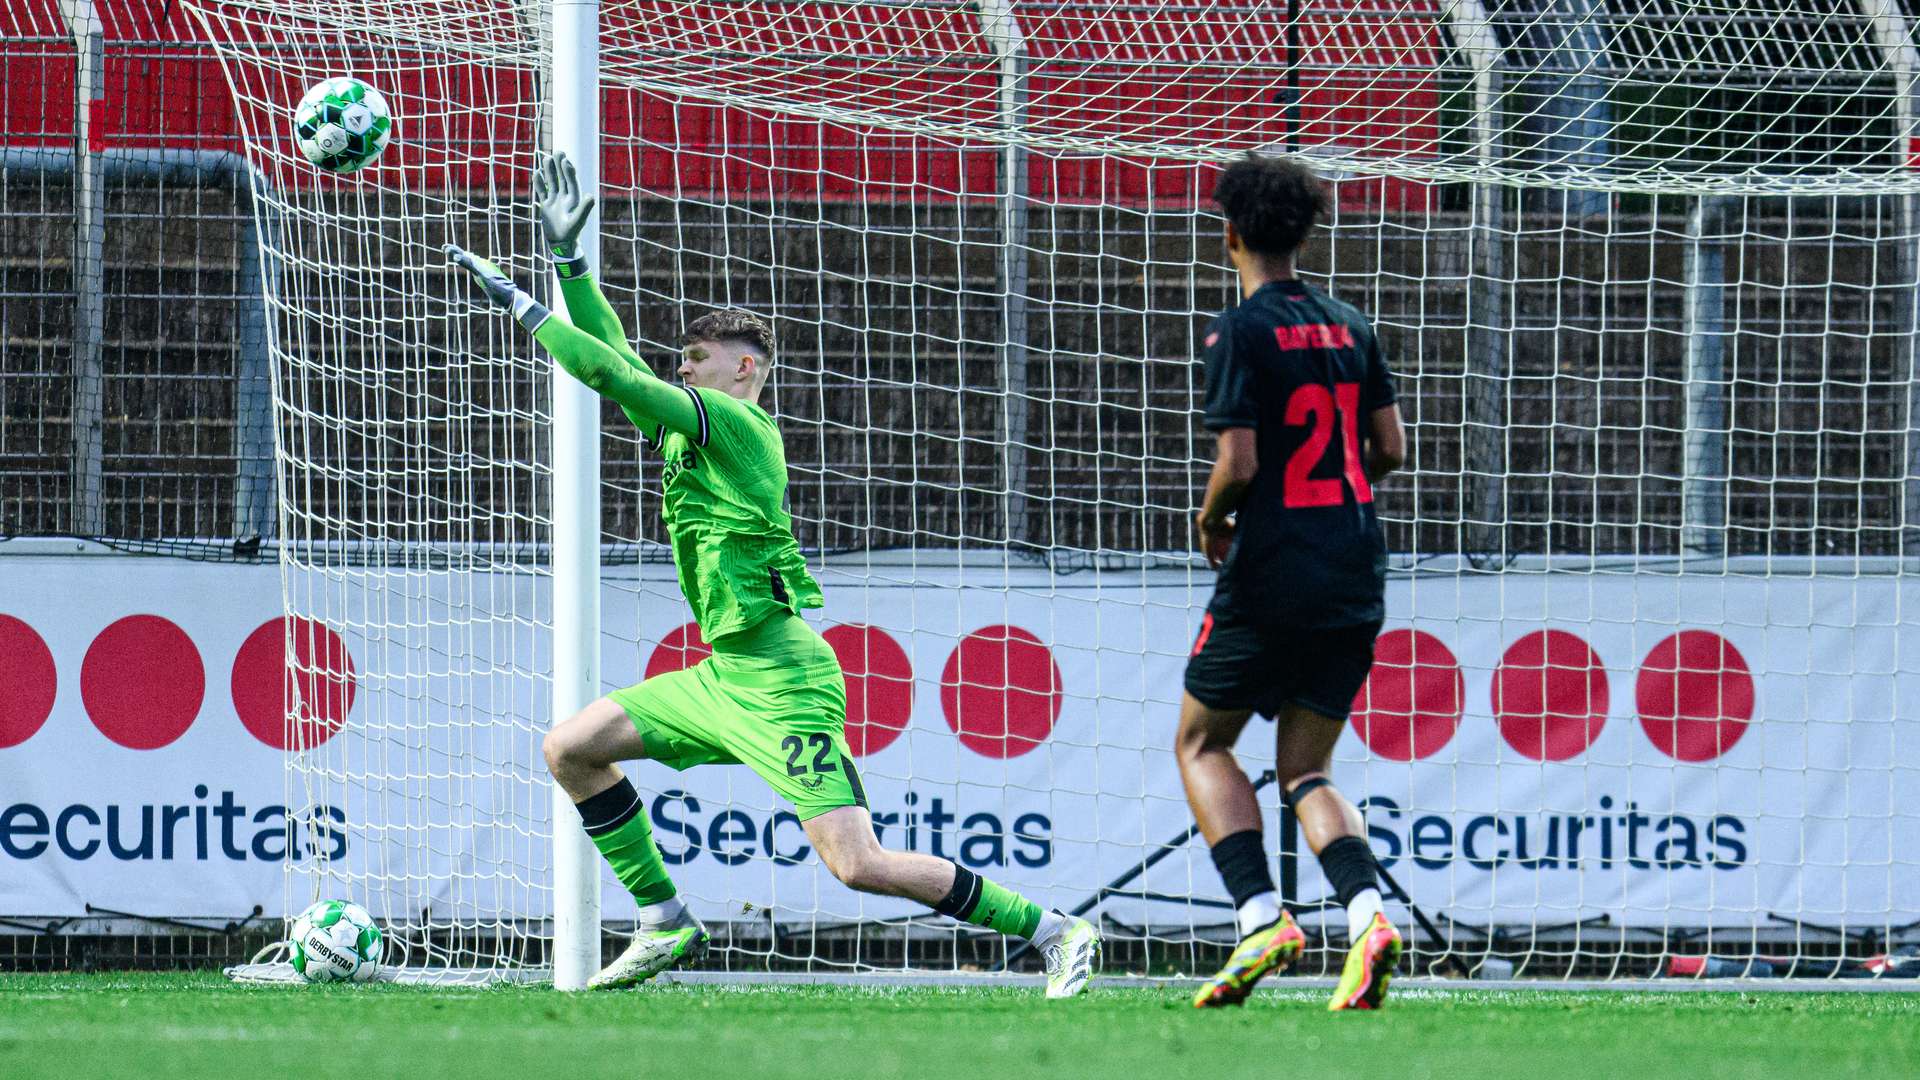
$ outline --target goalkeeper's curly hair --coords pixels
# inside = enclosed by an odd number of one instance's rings
[[[1213,196],[1249,251],[1272,258],[1290,256],[1304,243],[1317,220],[1329,209],[1328,193],[1317,175],[1307,166],[1287,159],[1249,155],[1222,170]]]
[[[775,336],[770,324],[755,313],[740,308],[730,308],[709,313],[694,320],[687,325],[682,340],[683,345],[701,341],[742,344],[753,348],[769,361],[774,358]]]

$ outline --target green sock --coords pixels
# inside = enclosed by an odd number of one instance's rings
[[[1006,934],[1030,939],[1040,924],[1043,912],[1038,904],[955,863],[955,882],[948,896],[933,906],[937,912]]]
[[[663,902],[674,897],[677,891],[667,872],[651,831],[648,815],[643,810],[641,797],[624,776],[615,786],[576,804],[588,834],[599,851],[612,867],[618,879],[641,906]]]

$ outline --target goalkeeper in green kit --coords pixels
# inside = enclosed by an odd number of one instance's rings
[[[639,929],[630,948],[588,982],[593,989],[632,986],[700,955],[708,935],[680,900],[652,836],[642,797],[616,762],[648,758],[678,770],[701,764],[746,764],[792,805],[811,843],[835,877],[856,890],[913,899],[944,915],[1031,940],[1046,961],[1048,997],[1072,997],[1086,988],[1099,954],[1099,933],[1085,920],[1049,911],[947,859],[884,849],[876,839],[861,783],[844,739],[845,687],[835,653],[798,613],[823,604],[821,590],[806,568],[783,505],[788,480],[782,440],[773,418],[756,403],[774,362],[774,338],[768,323],[744,310],[715,311],[688,324],[676,385],[657,379],[628,344],[622,326],[575,246],[593,208],[567,158],[557,155],[537,167],[533,192],[570,321],[556,318],[493,264],[449,244],[446,253],[575,377],[619,405],[663,462],[664,513],[679,583],[714,654],[697,665],[615,692],[554,727],[543,742],[552,775],[575,801],[587,833],[639,905]]]

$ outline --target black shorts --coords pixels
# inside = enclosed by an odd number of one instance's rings
[[[1221,710],[1249,709],[1272,719],[1290,704],[1297,704],[1336,721],[1345,721],[1372,665],[1375,640],[1382,624],[1373,622],[1348,627],[1278,630],[1223,618],[1206,613],[1185,671],[1185,690],[1205,706]]]

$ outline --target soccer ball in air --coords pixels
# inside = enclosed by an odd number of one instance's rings
[[[295,109],[295,135],[302,154],[317,167],[336,173],[351,174],[376,161],[392,135],[393,121],[383,96],[369,84],[352,76],[326,79],[311,88]]]
[[[292,966],[306,981],[315,983],[367,981],[375,977],[380,966],[383,942],[381,931],[365,908],[348,901],[324,900],[311,905],[295,919],[291,940]]]

